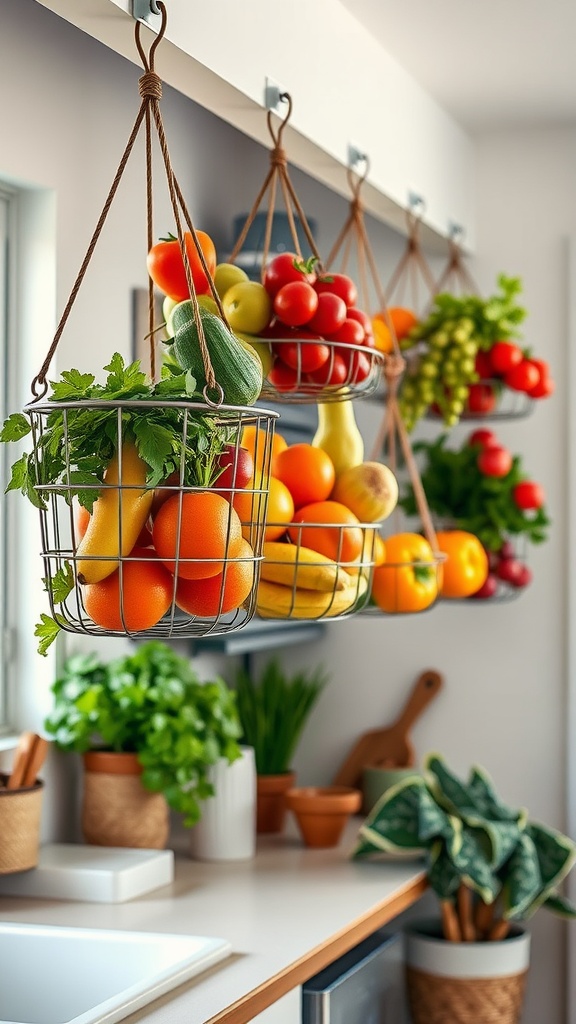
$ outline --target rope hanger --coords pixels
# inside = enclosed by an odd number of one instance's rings
[[[155,128],[160,146],[184,269],[191,299],[208,388],[221,392],[220,386],[216,381],[205,338],[189,260],[186,249],[181,213],[191,235],[198,257],[220,311],[223,315],[220,300],[214,287],[203,252],[171,163],[159,102],[162,96],[162,82],[155,70],[154,64],[156,51],[165,33],[167,21],[166,7],[162,0],[156,0],[162,19],[161,26],[146,55],[140,36],[141,22],[135,21],[135,43],[145,71],[138,81],[141,102],[135,121],[83,260],[45,359],[38,373],[30,385],[34,403],[46,395],[48,388],[46,375],[105,223],[129,158],[143,123],[145,127],[147,233],[148,253],[152,247],[153,236],[152,128]],[[148,278],[148,311],[150,350],[150,377],[156,379],[154,336],[154,290],[153,280]]]

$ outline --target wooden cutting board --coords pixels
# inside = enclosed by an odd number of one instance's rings
[[[388,727],[371,730],[361,735],[333,779],[333,784],[360,788],[362,778],[362,771],[365,766],[400,767],[412,767],[415,762],[414,750],[408,735],[410,728],[442,687],[443,681],[442,676],[434,670],[426,670],[417,679],[402,712],[396,721]]]

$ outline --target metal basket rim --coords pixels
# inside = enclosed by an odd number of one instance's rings
[[[82,407],[99,409],[104,408],[148,408],[189,409],[211,413],[216,415],[222,412],[238,413],[251,415],[261,418],[278,419],[280,415],[279,411],[250,406],[237,406],[224,404],[216,405],[179,399],[172,400],[138,399],[85,399],[61,401],[54,399],[47,402],[30,403],[23,407],[25,412],[52,412],[58,409],[75,409]]]

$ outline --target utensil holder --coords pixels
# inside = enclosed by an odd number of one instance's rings
[[[0,874],[7,874],[28,870],[37,866],[39,850],[40,825],[44,782],[38,780],[30,787],[9,790],[5,788],[9,775],[0,773],[0,780],[4,786],[0,790]]]

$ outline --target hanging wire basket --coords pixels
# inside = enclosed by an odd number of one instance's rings
[[[260,341],[268,341],[273,366],[264,381],[260,397],[279,403],[301,404],[338,402],[372,394],[378,387],[383,366],[382,354],[369,345],[344,343],[316,334],[307,338],[307,323],[293,332],[276,319]],[[284,203],[294,251],[300,263],[304,263],[298,229],[300,225],[314,259],[314,272],[320,276],[324,274],[323,266],[310,226],[289,175],[286,153],[282,144],[282,135],[292,111],[292,102],[288,93],[281,93],[280,100],[287,103],[287,113],[275,132],[272,121],[272,111],[267,111],[267,121],[273,145],[270,155],[270,168],[230,256],[230,262],[234,264],[237,260],[267,191],[269,196],[261,264],[261,277],[263,282],[270,251],[277,191],[279,187]],[[324,349],[324,360],[312,369],[311,353],[316,355],[320,346]],[[293,354],[289,363],[282,357],[289,345]]]
[[[145,68],[139,83],[142,100],[136,120],[86,254],[45,361],[32,384],[33,401],[26,408],[34,447],[13,478],[39,508],[43,559],[52,619],[44,615],[36,630],[42,654],[60,630],[97,636],[186,638],[229,632],[246,624],[254,614],[261,561],[275,421],[279,413],[242,405],[225,404],[225,391],[216,379],[204,330],[182,225],[184,217],[216,302],[217,292],[171,164],[160,110],[161,82],[154,70],[154,53],[166,29],[166,7],[158,0],[163,22],[147,57],[140,41],[140,22],[136,22],[136,44]],[[191,318],[195,321],[204,379],[198,385],[187,367],[168,368],[160,383],[148,385],[136,362],[126,369],[119,353],[112,357],[107,385],[90,387],[94,377],[69,370],[46,401],[48,370],[139,131],[144,124],[146,133],[148,253],[152,245],[152,127],[157,131],[190,298]],[[156,381],[154,308],[156,299],[150,278],[148,296],[151,382]],[[5,439],[17,440],[29,430],[21,414],[15,414],[17,435]],[[242,446],[246,430],[250,435],[251,454]],[[163,476],[165,464],[175,471]]]
[[[467,597],[449,598],[442,596],[441,601],[451,604],[466,604],[470,606],[491,606],[517,600],[529,588],[532,581],[532,571],[529,565],[528,544],[525,537],[515,536],[507,536],[502,545],[500,552],[487,551],[489,567],[489,575],[483,587],[477,592]]]
[[[351,525],[336,524],[332,522],[304,522],[274,523],[268,522],[267,527],[277,536],[282,530],[280,542],[264,544],[264,560],[262,564],[257,601],[257,613],[263,619],[317,620],[339,620],[350,617],[363,609],[369,600],[371,582],[375,559],[375,551],[378,523],[355,523]]]
[[[243,626],[254,615],[262,550],[275,412],[220,406],[212,410],[213,429],[229,439],[226,451],[226,474],[210,488],[186,485],[185,454],[193,455],[194,422],[198,417],[207,418],[206,406],[199,402],[161,402],[182,424],[182,454],[180,470],[156,489],[135,481],[126,425],[132,411],[158,408],[159,403],[120,402],[42,403],[27,407],[32,426],[40,514],[42,555],[52,615],[64,631],[94,635],[182,638],[224,633]],[[120,454],[115,482],[78,484],[68,440],[75,417],[101,416],[107,412],[116,431],[115,447]],[[47,423],[61,413],[67,470],[57,483],[42,483]],[[254,433],[260,471],[245,488],[234,486],[241,454],[241,436],[247,426]],[[87,544],[89,520],[100,516],[102,529],[95,528]],[[91,516],[85,507],[96,499]],[[62,585],[68,593],[59,601]]]

